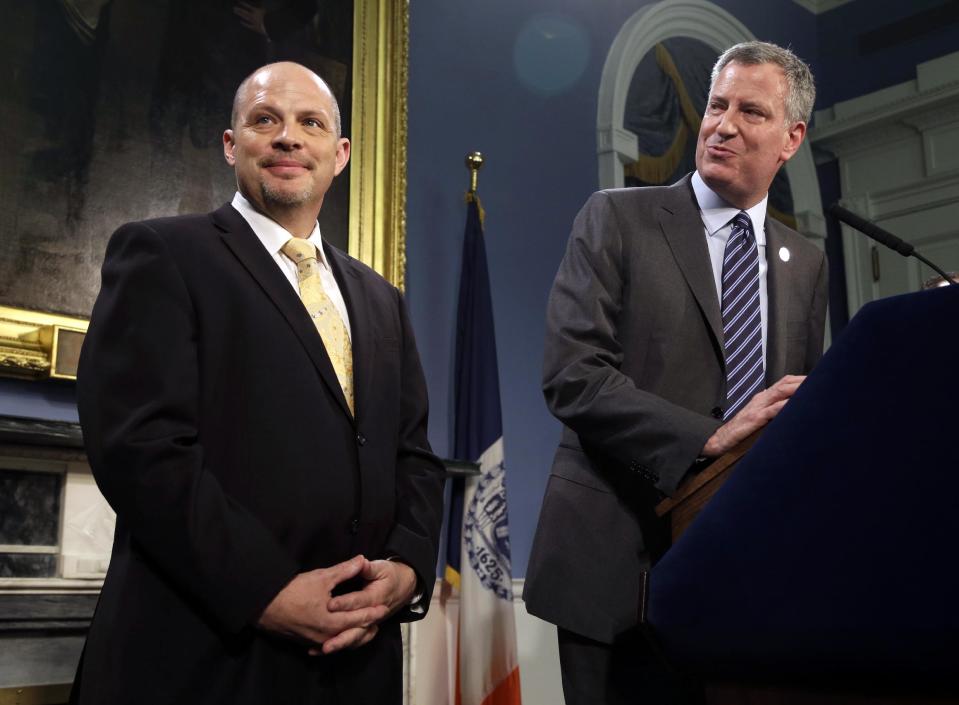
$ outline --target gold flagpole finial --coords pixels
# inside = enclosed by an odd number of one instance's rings
[[[471,173],[470,188],[470,193],[475,194],[477,190],[478,172],[482,166],[484,161],[482,154],[478,151],[468,153],[465,159],[465,164]]]

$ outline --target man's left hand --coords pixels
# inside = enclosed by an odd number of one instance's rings
[[[362,590],[333,597],[328,604],[329,612],[352,611],[366,607],[383,605],[389,609],[387,617],[410,602],[416,587],[416,576],[411,567],[399,561],[375,560],[368,562],[358,576],[367,582]]]
[[[352,611],[374,606],[385,606],[388,610],[386,618],[409,604],[415,593],[417,582],[416,575],[411,567],[399,561],[376,560],[369,561],[358,576],[367,582],[363,589],[331,598],[328,604],[328,611],[333,612]],[[322,649],[323,653],[331,653],[346,645],[348,634],[344,633],[325,642]],[[341,636],[344,643],[340,644]]]

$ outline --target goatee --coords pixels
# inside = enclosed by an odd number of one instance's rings
[[[283,207],[298,206],[308,202],[313,197],[313,189],[309,187],[296,191],[292,191],[276,188],[272,185],[267,183],[261,183],[261,193],[265,203],[268,203]]]

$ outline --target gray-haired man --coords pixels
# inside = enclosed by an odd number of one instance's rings
[[[767,217],[767,192],[777,171],[800,148],[814,100],[813,78],[807,66],[789,51],[768,43],[750,42],[729,48],[717,61],[696,150],[696,171],[672,186],[604,191],[593,195],[578,215],[549,299],[543,388],[549,409],[565,426],[544,500],[527,575],[524,595],[529,612],[557,625],[566,704],[676,702],[697,699],[696,689],[683,684],[656,662],[637,629],[640,577],[668,545],[668,530],[652,511],[660,496],[672,494],[685,475],[705,459],[718,457],[775,416],[822,354],[828,273],[823,253],[796,232]]]

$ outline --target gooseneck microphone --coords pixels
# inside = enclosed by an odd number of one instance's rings
[[[952,285],[958,284],[948,274],[915,250],[914,246],[871,222],[835,203],[827,208],[827,213],[885,246],[907,257],[913,256],[921,261],[941,275],[945,281]]]

